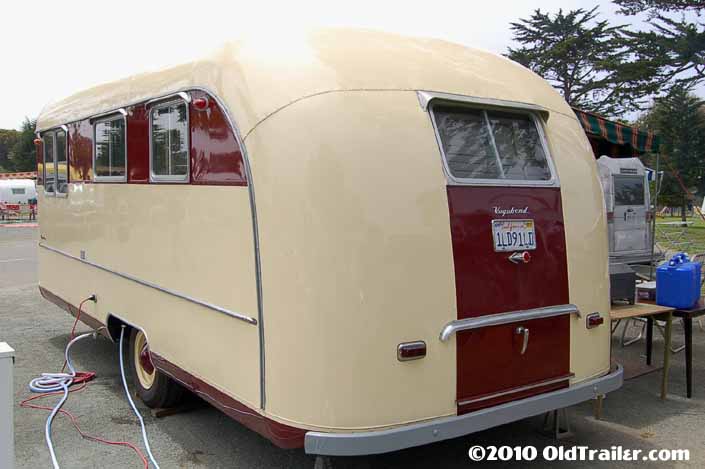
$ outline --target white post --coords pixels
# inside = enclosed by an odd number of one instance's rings
[[[0,342],[0,468],[14,469],[14,424],[13,415],[14,399],[13,376],[13,369],[15,352],[9,345],[4,342]]]

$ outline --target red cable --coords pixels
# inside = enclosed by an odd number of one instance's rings
[[[120,442],[108,440],[97,437],[84,433],[79,426],[76,417],[66,410],[60,409],[59,412],[67,416],[82,438],[93,441],[109,445],[124,446],[128,447],[135,451],[142,461],[145,469],[148,469],[149,463],[147,459],[138,447],[128,442]],[[71,385],[81,384],[78,387],[69,389],[69,393],[83,391],[87,386],[89,381],[95,377],[96,372],[76,372],[75,377]],[[31,404],[29,402],[42,398],[54,395],[63,394],[63,390],[58,392],[43,393],[26,399],[20,402],[20,407],[44,410],[53,411],[53,408]],[[93,298],[88,298],[80,302],[76,317],[70,333],[70,340],[74,340],[75,330],[81,314],[82,308],[84,303]],[[63,373],[67,364],[65,359],[61,372]]]
[[[109,445],[122,446],[128,447],[135,451],[142,461],[144,469],[148,469],[149,465],[147,459],[139,448],[128,442],[116,441],[107,440],[84,433],[78,424],[76,417],[66,410],[60,409],[59,412],[67,416],[82,438],[93,441]],[[39,394],[26,399],[20,403],[20,407],[52,411],[53,408],[29,403],[32,401],[54,395],[64,394],[61,390],[59,392],[55,392]],[[83,391],[89,383],[85,380],[79,387],[69,389],[69,393]]]
[[[80,302],[79,305],[75,320],[72,327],[70,334],[70,338],[69,341],[73,340],[75,336],[75,331],[78,321],[79,321],[84,303],[92,299],[92,297],[89,297]],[[65,360],[61,370],[62,374],[63,373],[67,364]]]

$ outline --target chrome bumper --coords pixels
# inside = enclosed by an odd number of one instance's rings
[[[623,368],[619,364],[615,370],[606,375],[565,388],[462,415],[442,418],[379,431],[344,433],[307,432],[305,436],[305,453],[336,456],[347,456],[384,453],[458,437],[544,413],[553,410],[568,407],[604,395],[621,387],[623,382]]]

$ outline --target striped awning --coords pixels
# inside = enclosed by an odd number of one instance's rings
[[[37,174],[36,170],[31,172],[26,172],[4,173],[0,173],[0,180],[11,179],[37,179]]]
[[[573,108],[586,133],[590,136],[597,136],[617,145],[628,145],[639,152],[654,152],[658,151],[660,144],[660,137],[651,131],[646,131],[616,122],[608,120],[598,115],[577,109]]]

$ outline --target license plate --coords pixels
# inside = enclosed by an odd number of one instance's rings
[[[526,250],[532,250],[536,249],[536,240],[533,220],[492,220],[492,230],[494,241],[494,250],[498,252]]]

